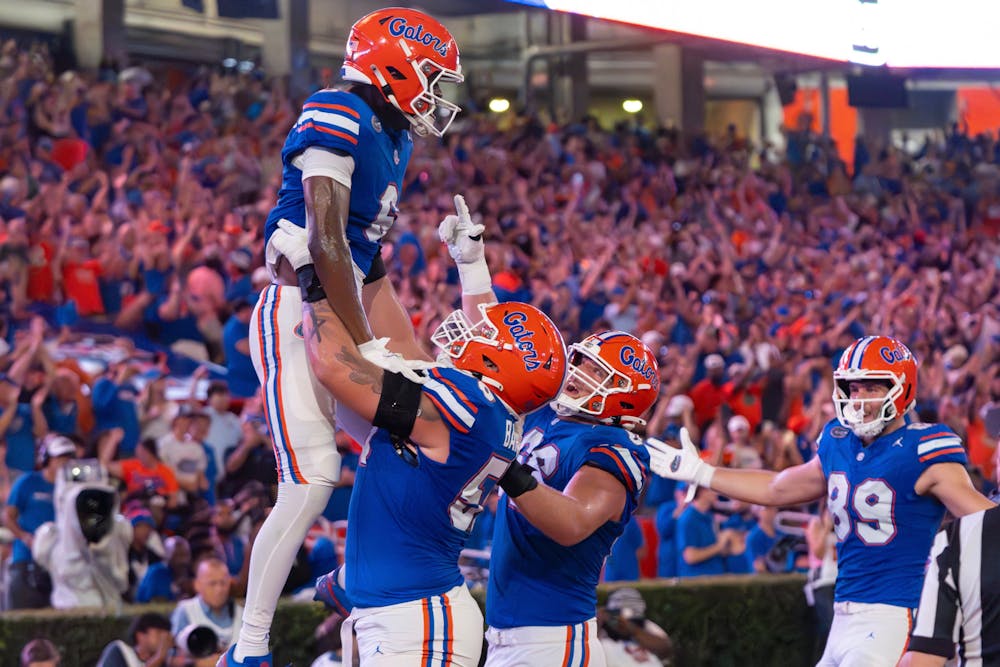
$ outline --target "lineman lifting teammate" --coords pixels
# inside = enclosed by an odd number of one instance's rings
[[[301,330],[302,312],[299,283],[315,294],[325,288],[326,298],[365,359],[381,367],[416,377],[400,356],[389,353],[385,336],[392,335],[391,349],[416,360],[423,356],[408,318],[385,274],[379,243],[396,218],[398,194],[412,149],[411,133],[441,136],[460,109],[437,93],[440,82],[462,82],[457,46],[447,29],[431,17],[414,10],[393,8],[376,11],[359,20],[350,31],[342,74],[344,88],[320,90],[308,98],[282,149],[283,179],[278,201],[266,222],[266,260],[274,282],[264,292],[252,316],[251,355],[260,381],[279,471],[279,490],[276,504],[257,536],[251,555],[248,593],[240,638],[225,664],[255,666],[269,663],[268,634],[277,600],[305,534],[324,508],[340,473],[341,461],[334,445],[334,400],[317,382],[309,366]],[[272,240],[280,227],[308,230],[311,273],[299,276]],[[342,409],[336,419],[354,438],[361,437],[367,425]],[[440,122],[438,111],[447,111],[447,120]]]

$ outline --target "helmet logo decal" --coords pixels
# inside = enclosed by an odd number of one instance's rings
[[[879,351],[881,357],[888,363],[892,364],[896,362],[905,360],[907,357],[906,353],[898,348],[891,348],[887,346],[883,346]]]
[[[429,47],[443,57],[447,57],[449,46],[448,41],[443,41],[431,32],[425,30],[423,25],[419,24],[415,26],[408,24],[406,19],[402,17],[394,17],[389,22],[387,27],[390,34],[395,37],[402,37],[407,40],[419,43]]]
[[[641,375],[655,388],[659,385],[657,374],[652,367],[646,363],[645,359],[637,356],[634,349],[629,346],[625,346],[620,351],[620,361],[626,366],[631,368]]]
[[[539,367],[538,354],[534,344],[530,339],[534,337],[535,332],[526,328],[522,323],[528,318],[525,313],[518,311],[514,311],[505,315],[502,322],[508,327],[510,334],[516,342],[517,349],[526,353],[522,357],[526,370],[533,371]]]

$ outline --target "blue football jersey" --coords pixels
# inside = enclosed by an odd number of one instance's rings
[[[349,527],[346,540],[346,589],[357,607],[381,607],[439,595],[464,582],[457,563],[485,498],[516,456],[516,419],[485,385],[469,374],[450,367],[432,368],[423,390],[438,409],[451,434],[448,461],[439,464],[419,452],[409,461],[395,451],[386,430],[378,429],[363,449],[349,506]]]
[[[835,419],[825,426],[819,438],[818,454],[828,482],[829,507],[837,536],[838,576],[835,591],[835,600],[885,604],[913,608],[918,607],[926,563],[934,537],[946,509],[934,496],[916,494],[914,486],[921,474],[931,465],[946,462],[966,463],[966,454],[959,437],[947,427],[939,424],[913,423],[881,436],[865,448],[860,439]]]
[[[580,543],[569,547],[562,546],[546,536],[517,511],[515,502],[503,495],[497,509],[487,597],[487,621],[492,627],[551,626],[577,624],[595,616],[596,590],[603,564],[614,542],[622,533],[637,505],[647,476],[649,457],[640,440],[622,428],[561,419],[547,406],[529,415],[524,426],[524,437],[519,459],[535,468],[546,485],[560,492],[584,465],[593,465],[615,476],[625,486],[627,499],[622,515],[615,521],[609,521]]]
[[[412,152],[412,140],[407,130],[396,131],[383,126],[371,109],[359,96],[347,91],[325,89],[317,92],[307,99],[298,120],[288,133],[282,152],[283,172],[278,201],[266,221],[264,239],[268,240],[282,218],[305,228],[305,206],[301,170],[292,164],[294,158],[310,146],[350,155],[355,163],[352,179],[347,237],[355,264],[367,273],[378,250],[380,241],[395,221],[398,209],[397,204],[406,168]]]

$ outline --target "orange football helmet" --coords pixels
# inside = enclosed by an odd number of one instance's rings
[[[869,438],[874,437],[881,433],[886,424],[905,414],[914,407],[916,401],[917,379],[917,363],[911,351],[900,341],[886,336],[867,336],[857,340],[844,351],[834,372],[834,388],[833,399],[838,419],[843,425],[852,429],[858,437]],[[861,380],[883,380],[889,385],[889,391],[882,399],[852,399],[850,395],[850,382]],[[877,417],[871,421],[865,421],[864,402],[876,400],[881,403]]]
[[[629,428],[646,423],[642,416],[655,403],[660,387],[658,363],[653,353],[641,340],[630,334],[618,330],[592,335],[569,347],[569,364],[565,383],[555,402],[557,411],[563,415],[589,415],[600,421]]]
[[[439,83],[461,83],[464,79],[461,71],[458,48],[452,35],[441,23],[421,11],[395,7],[375,11],[358,20],[352,27],[348,39],[341,75],[344,80],[370,84],[379,88],[386,100],[402,112],[410,121],[416,134],[443,136],[461,108],[440,95]]]
[[[432,336],[432,341],[457,368],[474,373],[516,414],[525,414],[553,400],[561,387],[566,367],[566,353],[561,334],[548,317],[534,306],[518,302],[478,304],[482,317],[478,323],[471,323],[462,310],[454,311],[444,320]]]

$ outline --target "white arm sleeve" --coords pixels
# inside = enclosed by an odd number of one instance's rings
[[[292,159],[292,165],[302,170],[302,179],[315,176],[326,176],[350,189],[352,181],[352,176],[355,164],[353,157],[314,147],[309,147]]]

